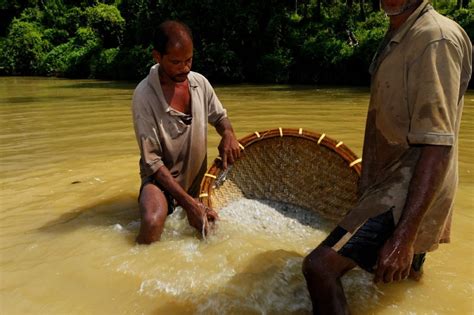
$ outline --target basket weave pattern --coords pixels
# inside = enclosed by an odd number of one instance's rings
[[[285,129],[280,132],[276,130],[262,132],[263,136],[252,135],[239,140],[245,147],[242,158],[235,163],[226,176],[226,180],[219,187],[215,187],[215,179],[206,176],[201,185],[201,193],[209,196],[201,199],[204,203],[218,210],[226,206],[231,202],[242,198],[271,200],[279,202],[289,203],[318,213],[326,218],[336,220],[342,218],[354,205],[357,199],[357,183],[360,172],[360,165],[349,166],[350,162],[357,158],[348,148],[342,145],[336,148],[336,141],[326,137],[320,142],[321,135],[307,132],[303,135],[292,129]],[[208,173],[218,176],[221,172],[217,163],[213,164]]]

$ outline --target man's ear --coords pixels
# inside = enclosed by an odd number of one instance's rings
[[[162,56],[161,55],[157,50],[153,49],[152,52],[152,56],[155,62],[156,63],[160,63],[161,61]]]

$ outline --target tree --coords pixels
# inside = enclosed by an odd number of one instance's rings
[[[372,0],[372,11],[375,12],[380,11],[381,7],[380,9],[380,0]]]
[[[7,39],[2,46],[2,67],[9,69],[12,74],[20,74],[25,75],[38,74],[39,65],[45,54],[50,48],[49,42],[43,38],[43,33],[41,27],[34,23],[22,21],[15,18],[11,23]]]
[[[359,0],[360,8],[360,16],[362,20],[365,20],[366,18],[366,14],[364,6],[364,0]]]
[[[457,9],[466,8],[469,6],[470,0],[457,0]]]
[[[116,6],[104,4],[99,4],[95,6],[86,8],[85,13],[88,25],[95,30],[102,40],[103,47],[108,48],[117,47],[121,42],[125,25],[125,21]]]

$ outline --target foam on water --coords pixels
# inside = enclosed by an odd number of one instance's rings
[[[167,219],[161,242],[148,246],[135,246],[126,253],[110,258],[110,264],[118,272],[132,275],[141,279],[137,292],[148,297],[166,296],[195,305],[197,314],[274,313],[282,314],[309,313],[312,307],[301,270],[302,261],[305,255],[322,241],[334,224],[320,217],[316,214],[291,205],[267,201],[241,199],[220,210],[216,230],[205,240],[199,239],[199,233],[189,225],[184,211],[179,207]],[[379,292],[372,282],[372,276],[361,270],[353,270],[341,280],[348,297],[348,301],[356,309],[363,309],[367,298],[376,303]],[[113,226],[113,230],[123,233],[124,230],[135,234],[139,227],[135,220],[124,227]],[[156,261],[150,268],[150,259]]]
[[[241,199],[230,204],[219,212],[220,217],[222,221],[222,225],[229,225],[229,228],[233,227],[244,233],[248,233],[260,235],[267,235],[273,239],[282,240],[286,240],[290,239],[295,241],[317,237],[321,239],[327,234],[328,227],[332,225],[330,221],[326,220],[320,216],[313,212],[307,211],[293,205],[280,203],[272,201],[264,201],[245,199]]]

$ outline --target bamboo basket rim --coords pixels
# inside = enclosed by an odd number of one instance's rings
[[[361,172],[361,159],[341,141],[337,141],[323,133],[318,133],[311,130],[305,130],[302,128],[283,128],[268,129],[263,131],[256,131],[253,133],[245,136],[238,140],[240,146],[243,151],[248,147],[255,143],[268,139],[279,137],[295,137],[309,140],[325,147],[336,153],[345,160],[348,166],[354,170],[360,178]],[[214,188],[214,183],[223,170],[220,166],[221,162],[221,158],[217,156],[202,179],[200,187],[199,200],[205,205],[212,208],[211,192]]]

